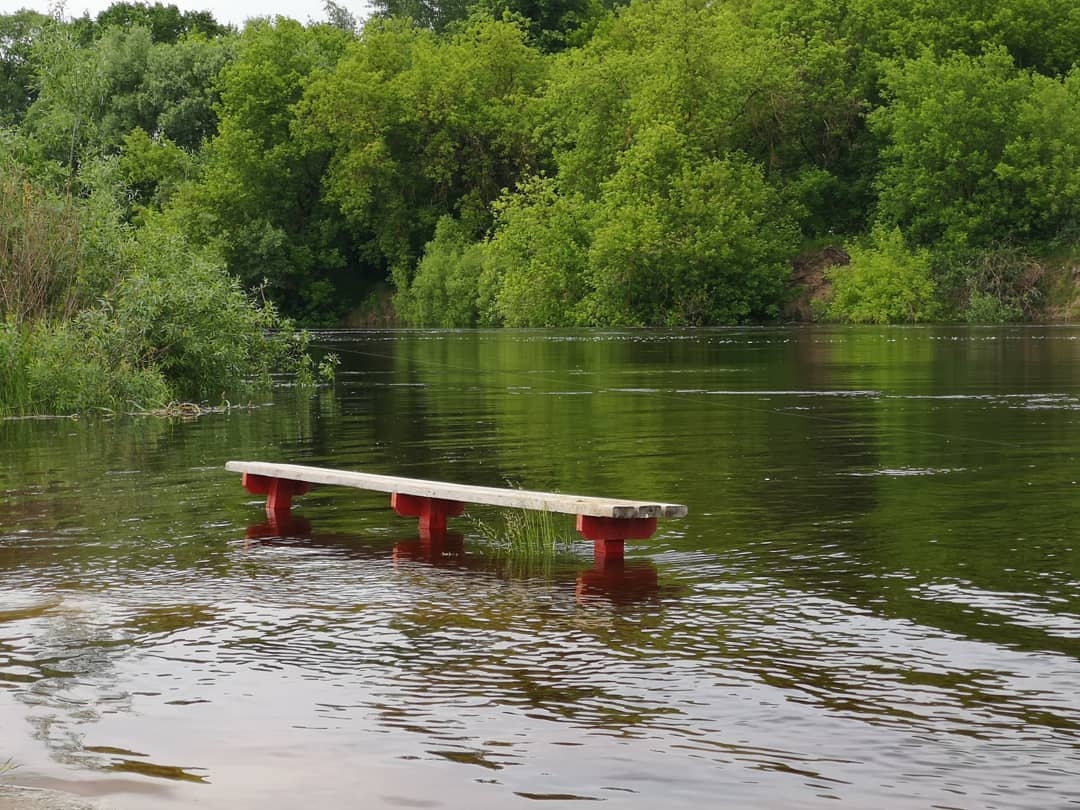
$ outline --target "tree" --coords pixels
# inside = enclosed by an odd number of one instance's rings
[[[807,38],[820,37],[844,43],[867,76],[880,75],[885,60],[912,59],[928,53],[940,59],[958,52],[974,58],[990,47],[1005,47],[1018,65],[1051,76],[1065,74],[1080,58],[1080,11],[1075,4],[1046,0],[848,0],[744,0],[760,24],[792,30]]]
[[[715,159],[701,156],[681,144],[678,133],[668,126],[658,126],[643,134],[623,157],[619,169],[605,187],[589,257],[589,321],[597,324],[652,326],[731,324],[777,317],[790,261],[798,243],[797,228],[775,189],[768,184],[760,167],[738,153]]]
[[[68,166],[73,172],[86,159],[119,151],[126,136],[136,129],[167,139],[194,152],[216,131],[217,75],[230,56],[232,40],[194,37],[175,44],[153,43],[148,29],[137,26],[130,29],[111,28],[88,46],[81,46],[73,37],[70,27],[57,25],[44,32],[35,45],[38,96],[25,116],[24,134],[36,141],[44,157]]]
[[[24,10],[12,14],[0,15],[0,126],[18,124],[35,97],[32,54],[33,44],[50,21],[46,15]]]
[[[402,20],[369,23],[332,74],[312,84],[303,106],[301,136],[311,149],[331,155],[324,186],[327,197],[339,206],[354,232],[367,240],[366,254],[381,259],[384,267],[393,269],[399,290],[409,287],[411,269],[442,215],[453,214],[476,236],[488,226],[488,205],[530,168],[534,160],[530,101],[543,76],[543,57],[526,43],[523,31],[512,22],[477,19],[461,31],[441,39]]]
[[[219,24],[209,11],[182,11],[174,4],[165,5],[159,2],[153,4],[143,3],[117,2],[98,14],[95,20],[95,38],[108,29],[140,27],[147,29],[154,43],[175,44],[191,34],[198,34],[210,38],[227,35],[232,29],[228,26]]]
[[[1080,204],[1077,174],[1080,170],[1080,88],[1075,71],[1062,81],[1017,68],[1008,52],[1000,46],[977,58],[958,54],[940,61],[928,55],[893,67],[887,78],[888,105],[874,112],[869,123],[888,142],[882,151],[883,167],[877,181],[880,190],[879,217],[888,226],[900,226],[915,245],[939,244],[942,248],[961,252],[1012,239],[1048,239],[1076,222]]]
[[[438,222],[433,239],[428,244],[410,287],[395,297],[397,314],[409,324],[426,327],[447,328],[475,327],[479,322],[480,284],[483,273],[483,246],[475,242],[469,229],[451,216],[444,216]]]
[[[21,132],[35,143],[42,156],[67,167],[73,177],[81,161],[87,154],[96,150],[100,142],[100,122],[108,98],[109,86],[98,51],[81,48],[68,27],[50,24],[34,42],[35,81],[37,97],[26,113]]]
[[[343,6],[331,0],[325,0],[324,5],[324,10],[327,16],[328,24],[350,34],[354,34],[358,28],[357,18]]]
[[[531,41],[541,50],[547,53],[559,52],[572,45],[581,45],[597,23],[611,7],[612,2],[603,0],[476,0],[473,9],[482,9],[496,18],[507,16],[523,20]]]
[[[478,284],[478,307],[482,321],[510,326],[548,327],[590,324],[587,313],[579,309],[587,292],[586,275],[595,208],[579,194],[563,192],[553,178],[535,177],[521,183],[514,193],[505,195],[496,206],[496,221],[492,238],[485,246],[482,276]]]
[[[770,316],[778,309],[788,259],[798,243],[793,218],[763,168],[779,132],[777,111],[786,108],[799,87],[791,53],[774,35],[751,29],[731,7],[692,0],[637,2],[617,12],[582,49],[559,56],[542,103],[558,171],[556,178],[535,178],[501,200],[487,265],[499,317],[507,324],[535,326],[561,324],[652,325],[733,323]]]
[[[374,17],[384,21],[392,19],[410,19],[416,26],[440,33],[446,30],[451,24],[465,20],[473,0],[373,0]]]
[[[336,64],[352,35],[328,24],[306,27],[290,19],[250,21],[236,43],[235,56],[221,72],[217,87],[220,94],[218,136],[203,149],[204,171],[198,182],[187,185],[176,194],[167,213],[195,242],[212,245],[224,259],[228,268],[250,287],[266,283],[264,291],[286,314],[314,322],[335,321],[348,305],[348,297],[340,294],[362,280],[352,276],[358,260],[352,239],[336,210],[324,202],[320,185],[329,155],[293,134],[297,106],[310,82]]]

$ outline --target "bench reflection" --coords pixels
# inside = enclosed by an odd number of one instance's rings
[[[404,563],[417,562],[438,567],[464,568],[507,578],[525,578],[536,575],[544,560],[515,560],[466,552],[464,534],[453,532],[421,532],[418,536],[393,541],[388,554],[393,561]],[[658,570],[650,560],[626,560],[622,557],[612,558],[600,555],[595,557],[592,568],[577,571],[574,589],[576,598],[580,601],[598,598],[621,604],[657,599],[660,593]],[[245,546],[251,548],[261,545],[284,545],[300,540],[304,546],[335,550],[352,556],[375,559],[387,557],[386,543],[357,535],[316,533],[308,519],[290,516],[250,525],[245,533]],[[556,580],[570,579],[555,566],[546,572]]]

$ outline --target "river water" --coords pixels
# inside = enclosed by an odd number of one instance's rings
[[[283,385],[255,406],[187,421],[139,418],[0,422],[0,758],[18,764],[0,782],[73,791],[115,808],[460,808],[569,807],[588,800],[625,808],[1065,808],[1080,802],[1080,328],[763,329],[653,332],[321,332],[315,342],[343,358],[336,384],[312,394]],[[503,542],[513,515],[475,507],[450,525],[460,536],[437,548],[418,542],[415,522],[394,515],[385,495],[322,487],[298,499],[291,524],[266,527],[261,501],[222,468],[228,459],[285,461],[462,482],[686,503],[688,518],[662,521],[653,539],[628,543],[625,566],[595,564],[589,543],[524,554]]]

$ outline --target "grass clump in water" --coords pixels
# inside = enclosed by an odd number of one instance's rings
[[[558,562],[573,557],[573,529],[571,524],[572,516],[539,510],[512,509],[499,512],[499,521],[494,524],[473,517],[474,530],[485,539],[484,554],[493,560],[509,567],[513,575],[530,576],[550,574]]]

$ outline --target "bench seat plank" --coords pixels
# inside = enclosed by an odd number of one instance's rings
[[[687,506],[679,504],[647,502],[461,484],[283,463],[240,461],[228,461],[225,468],[229,471],[314,484],[345,486],[392,494],[396,493],[424,498],[606,518],[627,519],[684,517],[687,513]]]

